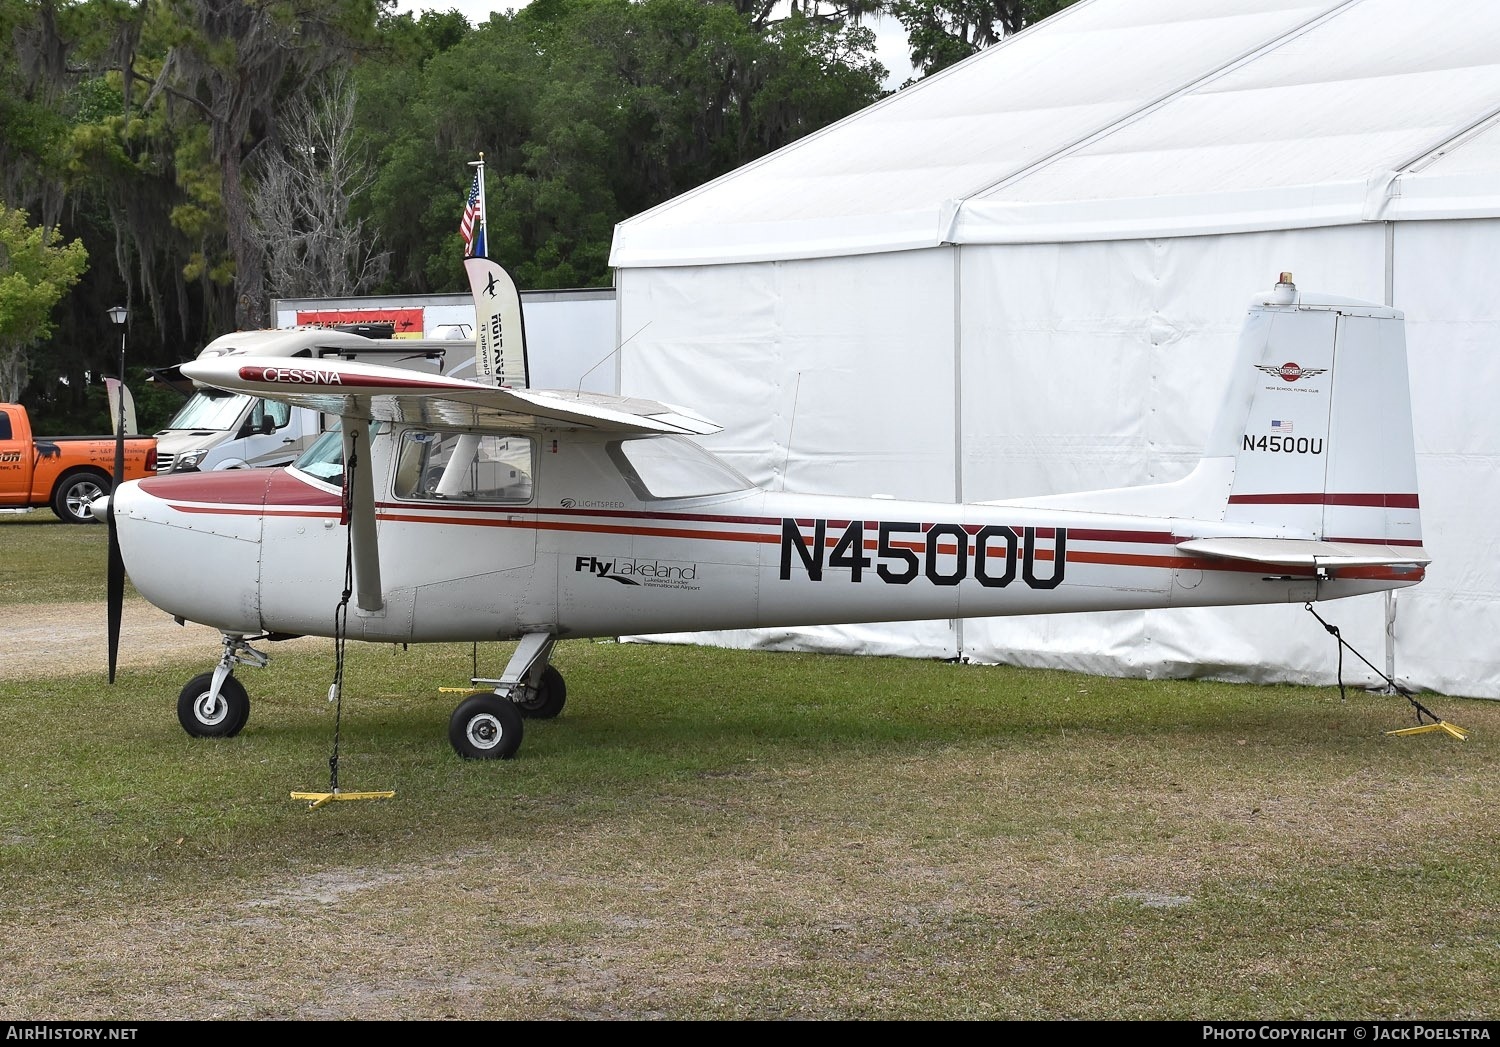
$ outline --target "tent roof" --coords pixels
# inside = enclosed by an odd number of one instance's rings
[[[1125,0],[1082,0],[1025,31],[791,145],[618,225],[610,261],[615,267],[705,264],[894,251],[954,243],[1014,243],[1133,238],[1350,224],[1364,221],[1500,216],[1500,4],[1485,0]]]

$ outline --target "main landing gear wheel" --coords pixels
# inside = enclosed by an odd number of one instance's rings
[[[211,696],[213,671],[195,676],[181,691],[178,702],[178,719],[188,734],[195,737],[233,737],[243,728],[249,718],[250,704],[246,689],[232,676],[225,676],[216,699]]]
[[[563,676],[555,667],[548,665],[544,670],[532,696],[514,703],[524,717],[535,719],[554,719],[562,712],[566,699],[566,686]]]
[[[514,756],[522,741],[523,715],[513,702],[490,691],[472,693],[455,710],[450,720],[449,739],[456,752],[465,759],[508,759]]]

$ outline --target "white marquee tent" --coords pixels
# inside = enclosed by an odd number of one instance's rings
[[[1005,42],[727,176],[620,224],[614,242],[621,391],[692,405],[727,428],[705,442],[755,479],[772,487],[945,500],[982,500],[1168,480],[1187,473],[1206,439],[1248,300],[1289,270],[1301,288],[1395,305],[1406,316],[1428,578],[1395,598],[1368,596],[1316,608],[1361,655],[1406,684],[1454,695],[1500,698],[1499,417],[1489,397],[1500,388],[1500,4],[1481,0],[1083,0]],[[1332,683],[1338,644],[1301,605],[984,619],[669,637],[734,645],[937,657],[1067,668],[1102,674]],[[1346,655],[1345,682],[1378,683],[1377,675]]]

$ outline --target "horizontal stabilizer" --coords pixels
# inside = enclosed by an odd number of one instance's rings
[[[1383,544],[1364,544],[1283,538],[1232,537],[1191,539],[1177,544],[1177,549],[1187,553],[1271,565],[1294,567],[1340,567],[1426,565],[1431,561],[1422,547],[1400,547]]]

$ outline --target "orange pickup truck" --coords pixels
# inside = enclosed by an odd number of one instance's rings
[[[95,520],[89,510],[91,501],[112,489],[116,448],[114,436],[34,438],[26,410],[22,405],[0,403],[0,508],[23,508],[49,506],[62,521],[87,524]],[[152,436],[127,436],[125,443],[125,480],[154,476],[156,466],[156,439]]]

